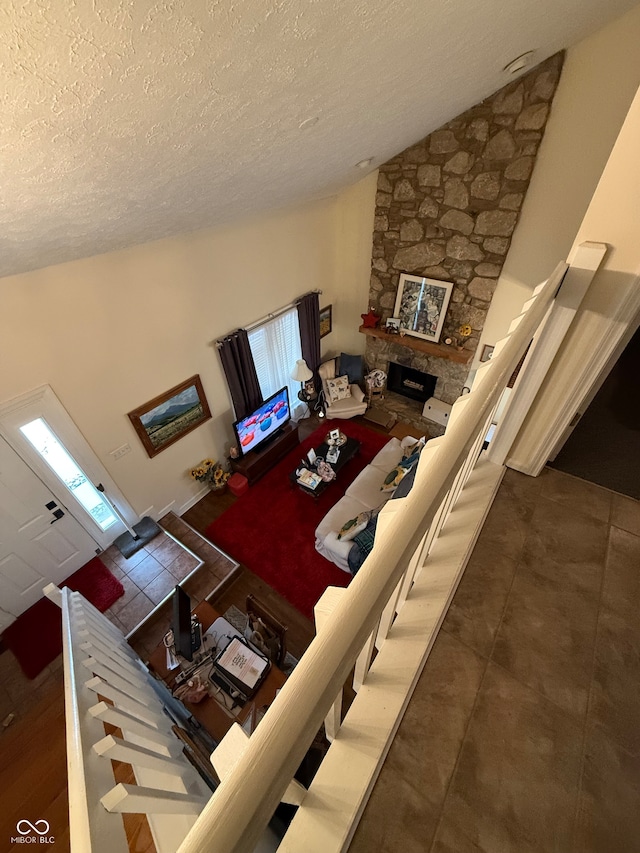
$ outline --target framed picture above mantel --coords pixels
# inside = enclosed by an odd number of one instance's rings
[[[199,375],[194,375],[127,414],[149,457],[153,457],[212,417]]]
[[[400,329],[411,335],[437,343],[440,338],[453,287],[453,283],[402,273],[400,277],[396,299],[394,314],[400,320]]]

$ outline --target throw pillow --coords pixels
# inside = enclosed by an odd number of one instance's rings
[[[419,454],[426,444],[426,439],[424,436],[418,440],[412,439],[410,441],[408,437],[402,441],[403,457],[406,458],[417,453]]]
[[[347,521],[342,527],[337,536],[337,539],[341,541],[351,541],[360,532],[365,529],[372,515],[371,511],[361,512],[358,516]]]
[[[330,403],[334,403],[351,396],[351,391],[348,377],[346,375],[326,380]]]
[[[348,376],[349,382],[358,384],[362,382],[364,373],[363,364],[363,357],[360,355],[352,355],[341,353],[339,361],[339,372]]]
[[[405,477],[403,477],[392,496],[392,499],[406,497],[409,493],[414,483],[417,470],[417,465],[413,465],[407,473]]]
[[[393,469],[386,476],[381,487],[381,491],[386,492],[393,491],[408,472],[409,468],[405,467],[403,463],[400,463]]]

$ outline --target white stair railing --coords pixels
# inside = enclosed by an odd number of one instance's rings
[[[278,849],[284,853],[335,853],[346,850],[504,472],[502,461],[494,462],[482,450],[489,424],[507,381],[543,322],[555,345],[567,323],[566,304],[580,298],[595,270],[592,243],[583,269],[579,252],[573,260],[568,286],[557,306],[564,319],[554,318],[554,299],[568,267],[561,263],[547,282],[539,286],[494,352],[492,360],[480,367],[471,393],[454,404],[445,436],[428,442],[419,459],[414,486],[407,497],[388,502],[380,513],[374,548],[347,589],[328,589],[316,607],[317,635],[250,739],[233,732],[215,758],[225,778],[210,799],[199,777],[191,778],[171,745],[170,726],[142,665],[110,622],[76,593],[62,592],[64,621],[72,844],[73,853],[126,849],[112,813],[129,810],[153,813],[149,823],[173,814],[164,832],[154,831],[157,849],[182,853],[241,853],[253,851],[278,802],[293,799],[301,804]],[[331,745],[308,791],[291,784],[295,771],[324,721]],[[541,367],[549,358],[538,343],[533,380],[524,366],[509,408],[520,419],[527,398],[541,382]],[[113,785],[108,756],[132,762],[139,786]],[[352,668],[355,699],[343,719],[342,689]],[[503,452],[515,424],[504,416],[498,427]],[[121,727],[123,738],[105,737],[104,722]],[[190,829],[186,822],[209,799]],[[577,289],[571,273],[582,280]]]
[[[510,329],[508,336],[497,344],[491,361],[480,366],[472,392],[454,404],[445,436],[429,443],[420,456],[414,485],[408,497],[387,503],[380,514],[374,548],[345,591],[330,590],[318,606],[318,633],[226,778],[215,792],[180,849],[180,853],[241,853],[251,851],[323,721],[333,742],[279,849],[299,853],[328,853],[345,849],[457,584],[505,468],[487,460],[481,449],[493,414],[503,390],[546,315],[562,283],[567,266],[561,263],[547,282],[537,288]],[[341,691],[351,668],[356,667],[356,697],[345,719],[341,720]],[[374,638],[379,652],[370,668]]]
[[[167,715],[146,667],[126,641],[123,633],[79,593],[50,585],[44,592],[62,607],[68,778],[71,848],[76,853],[126,853],[129,849],[121,813],[146,813],[158,853],[174,853],[209,797],[210,792],[184,754],[180,742],[172,730],[173,721]],[[132,765],[137,784],[117,784],[112,770],[112,759]],[[105,724],[118,727],[123,735],[106,734]]]

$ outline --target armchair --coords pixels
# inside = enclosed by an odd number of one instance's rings
[[[323,362],[317,370],[322,382],[322,387],[326,404],[326,414],[328,418],[348,419],[362,414],[366,411],[367,407],[363,390],[355,383],[349,384],[350,396],[340,400],[332,402],[327,385],[328,380],[336,378],[336,358]]]

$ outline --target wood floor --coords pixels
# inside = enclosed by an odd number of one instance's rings
[[[0,849],[13,853],[23,849],[24,845],[12,843],[11,838],[16,837],[16,820],[26,819],[32,822],[43,819],[48,821],[56,841],[55,852],[62,853],[69,850],[68,813],[62,666],[59,657],[44,673],[32,682],[20,681],[20,709],[13,724],[0,731],[0,785],[3,807],[0,811]],[[282,623],[288,626],[287,649],[296,657],[300,657],[313,639],[314,631],[312,623],[276,592],[243,566],[231,584],[210,602],[221,613],[233,604],[244,611],[247,594],[252,593],[262,600]],[[181,517],[190,525],[201,533],[237,499],[229,493],[221,496],[207,495]],[[133,826],[129,835],[133,853],[151,853],[154,847],[144,821]],[[16,669],[10,652],[6,651],[0,654],[0,677]],[[304,440],[319,424],[318,418],[309,418],[300,423],[300,439]],[[404,435],[408,432],[399,425],[391,434]],[[365,422],[368,427],[387,433],[373,423]]]

